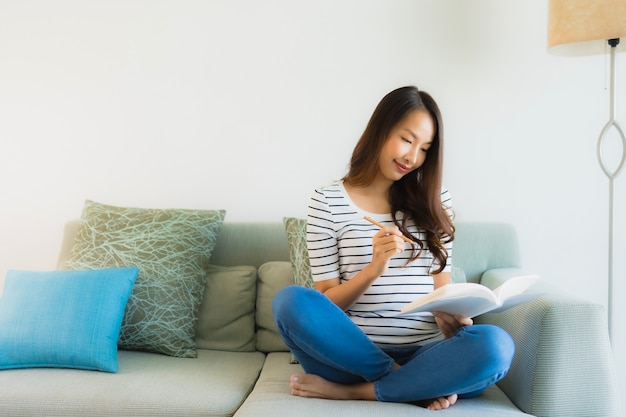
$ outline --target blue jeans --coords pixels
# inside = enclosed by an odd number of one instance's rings
[[[379,401],[398,402],[413,402],[457,394],[461,399],[476,396],[505,376],[511,363],[515,349],[513,340],[503,329],[490,325],[474,325],[461,328],[453,337],[417,347],[382,349],[373,343],[358,326],[354,324],[346,314],[323,294],[315,290],[297,286],[288,286],[278,292],[273,301],[274,318],[279,332],[285,342],[307,373],[318,375],[330,381],[346,384],[353,384],[366,381],[374,382],[375,395]],[[394,362],[402,366],[394,371]]]

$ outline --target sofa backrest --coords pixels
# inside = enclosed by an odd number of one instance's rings
[[[520,267],[520,256],[516,231],[511,225],[503,223],[480,223],[469,222],[456,224],[456,236],[453,252],[453,263],[464,271],[468,281],[479,282],[481,274],[488,269],[506,267]],[[284,225],[280,222],[225,222],[222,226],[211,260],[213,264],[226,266],[249,265],[257,268],[268,261],[289,261],[289,250]],[[67,222],[59,258],[59,266],[62,267],[68,257],[80,224],[78,220]]]
[[[283,223],[226,223],[222,227],[211,262],[218,265],[249,265],[258,267],[256,305],[256,346],[258,350],[266,352],[287,350],[274,326],[271,308],[272,297],[280,288],[293,282],[289,261],[289,248]],[[456,227],[456,233],[453,252],[453,264],[462,269],[468,281],[479,282],[482,275],[486,270],[497,268],[521,267],[517,237],[515,230],[511,225],[502,223],[458,223]]]
[[[468,281],[479,282],[483,272],[489,269],[521,266],[517,235],[515,229],[510,224],[502,223],[489,223],[467,222],[456,224],[456,234],[453,249],[453,264],[463,270]],[[289,250],[284,224],[276,222],[265,222],[232,223],[224,222],[210,262],[217,265],[231,266],[236,265],[250,265],[258,268],[265,263],[271,261],[289,261]]]
[[[258,268],[263,264],[270,261],[289,261],[289,250],[284,225],[277,222],[249,222],[233,223],[225,222],[222,226],[211,259],[212,264],[225,266],[248,265]]]
[[[227,267],[250,266],[257,270],[256,276],[231,278],[222,271],[221,291],[226,291],[222,297],[236,297],[239,303],[248,305],[246,325],[234,322],[236,318],[241,321],[241,307],[234,302],[222,304],[221,318],[215,315],[214,319],[219,321],[206,323],[205,334],[200,337],[208,348],[226,346],[227,350],[255,348],[265,352],[287,350],[274,326],[271,308],[272,297],[280,288],[293,282],[289,259],[289,247],[283,222],[225,222],[222,226],[211,260],[211,264]],[[521,267],[516,232],[511,225],[499,223],[457,223],[453,253],[453,264],[462,269],[468,281],[479,282],[484,271],[495,268]],[[63,268],[71,250],[80,222],[75,220],[66,224],[65,235],[59,257],[59,268]],[[233,334],[247,343],[237,341],[221,339],[232,338]],[[220,323],[228,323],[230,327],[218,330]],[[244,280],[253,280],[249,285]],[[246,300],[240,298],[245,294]]]
[[[284,225],[278,222],[225,222],[222,226],[211,259],[211,264],[226,266],[249,265],[257,268],[264,263],[270,261],[289,261],[289,252]],[[63,239],[58,259],[58,267],[63,269],[71,251],[77,233],[80,227],[80,220],[70,220],[65,226]]]
[[[516,231],[512,225],[504,223],[488,223],[469,222],[456,224],[456,230],[453,248],[453,264],[463,270],[469,282],[479,282],[482,275],[486,270],[500,268],[517,268],[522,266],[520,257],[518,239]]]

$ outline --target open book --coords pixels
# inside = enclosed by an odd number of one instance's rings
[[[459,315],[471,318],[487,312],[498,312],[520,304],[542,295],[537,293],[524,293],[530,286],[537,281],[539,275],[525,275],[511,278],[494,290],[478,283],[453,283],[445,285],[409,304],[402,309],[400,314],[419,313],[442,312],[454,315]]]

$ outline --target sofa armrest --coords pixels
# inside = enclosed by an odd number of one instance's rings
[[[543,280],[531,288],[542,293],[542,297],[500,313],[486,314],[477,318],[476,322],[493,324],[504,328],[515,340],[516,352],[509,374],[497,384],[517,406],[525,412],[540,416],[621,416],[616,377],[608,332],[607,318],[603,306],[586,300],[561,293]],[[521,274],[521,270],[513,268],[486,271],[480,282],[490,287],[495,287],[508,278]]]

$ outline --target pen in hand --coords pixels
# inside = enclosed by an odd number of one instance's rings
[[[364,216],[364,219],[373,224],[381,228],[385,227],[382,224],[367,216]],[[416,245],[416,243],[412,240],[403,235],[399,236],[406,242],[413,245]]]

